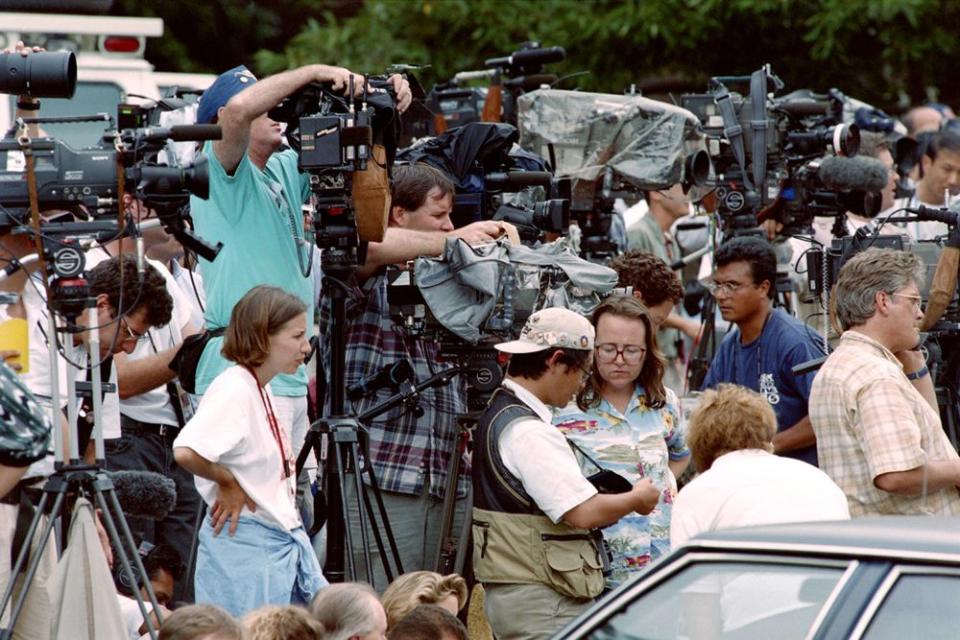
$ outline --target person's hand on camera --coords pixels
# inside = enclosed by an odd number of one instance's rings
[[[225,523],[230,522],[228,533],[231,537],[235,534],[244,505],[252,512],[256,511],[256,505],[239,485],[233,475],[228,472],[228,478],[222,482],[217,482],[217,497],[210,514],[215,536],[219,535]]]
[[[492,242],[505,233],[504,223],[489,220],[485,220],[472,223],[459,229],[450,232],[450,236],[461,238],[469,244],[474,245]]]
[[[345,68],[325,65],[319,65],[319,69],[316,80],[319,82],[330,82],[334,91],[343,91],[344,93],[349,89],[350,83],[350,78],[353,77],[354,91],[355,96],[362,95],[364,80],[364,76],[353,72]]]
[[[774,219],[767,219],[760,225],[762,230],[763,230],[767,239],[772,242],[774,241],[779,233],[783,228],[783,224]]]
[[[634,503],[636,512],[642,515],[649,514],[656,506],[659,500],[660,492],[653,484],[650,478],[643,478],[634,485],[631,493],[635,499]]]
[[[396,105],[400,113],[405,112],[409,107],[412,101],[412,94],[409,83],[405,77],[399,74],[393,74],[389,79],[393,86],[396,96]]]
[[[10,361],[17,358],[20,356],[20,352],[16,350],[0,350],[0,357],[9,367],[15,371],[20,371],[22,368],[21,364],[16,362]]]

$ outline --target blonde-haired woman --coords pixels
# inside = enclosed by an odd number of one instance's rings
[[[466,603],[467,597],[466,581],[458,574],[443,575],[430,571],[413,571],[401,575],[390,584],[385,591],[381,600],[387,615],[388,629],[390,629],[420,604],[437,604],[456,616]]]

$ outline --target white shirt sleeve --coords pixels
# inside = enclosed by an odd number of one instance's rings
[[[241,388],[241,383],[228,370],[218,377],[203,396],[196,413],[178,435],[174,443],[173,447],[188,447],[210,462],[219,462],[224,456],[240,453],[245,445],[247,434],[251,426],[252,416],[258,415],[254,402],[260,402],[254,389]]]
[[[520,480],[525,490],[547,516],[555,523],[560,522],[564,514],[595,495],[598,491],[583,475],[574,455],[562,433],[554,426],[535,419],[516,421],[505,429],[500,437],[499,452],[506,468]]]

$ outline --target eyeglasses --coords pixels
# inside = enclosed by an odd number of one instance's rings
[[[718,282],[707,282],[705,285],[708,290],[713,296],[717,296],[718,294],[731,295],[751,283]]]
[[[581,382],[585,382],[591,377],[592,373],[592,366],[585,367],[581,366],[579,367],[581,374]]]
[[[138,342],[147,337],[146,333],[143,334],[135,333],[131,328],[125,317],[120,317],[120,325],[125,335],[122,338],[122,342]]]
[[[625,345],[621,346],[611,343],[604,343],[596,345],[597,360],[606,364],[607,363],[613,363],[619,355],[626,364],[637,364],[642,360],[646,352],[646,348],[635,345]]]
[[[922,309],[922,298],[919,296],[897,293],[888,294],[894,297],[901,297],[910,300],[912,305],[916,309]]]

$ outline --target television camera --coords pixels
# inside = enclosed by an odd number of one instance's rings
[[[699,118],[708,141],[709,152],[716,172],[714,187],[721,227],[726,237],[754,232],[759,222],[774,218],[784,226],[783,235],[808,233],[814,215],[840,217],[848,210],[870,217],[879,211],[881,189],[886,182],[886,172],[880,163],[870,159],[856,158],[860,139],[858,126],[842,122],[846,96],[834,88],[824,95],[801,90],[777,98],[773,95],[783,89],[783,82],[766,65],[749,76],[712,77],[707,93],[683,95],[682,104]],[[731,91],[727,85],[749,84],[749,93],[745,96]]]

